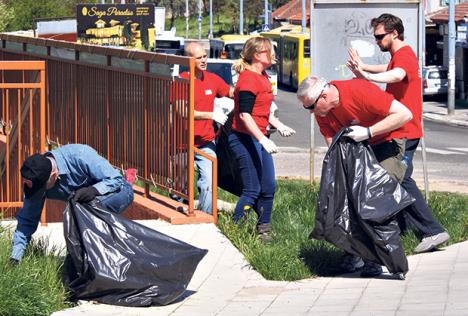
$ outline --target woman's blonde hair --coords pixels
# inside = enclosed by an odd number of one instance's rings
[[[241,58],[234,62],[233,68],[236,72],[241,73],[244,69],[249,69],[252,63],[254,54],[262,52],[264,50],[269,50],[271,58],[273,65],[275,62],[275,56],[272,43],[270,39],[262,37],[256,36],[258,37],[253,37],[247,40],[243,47],[241,54]]]

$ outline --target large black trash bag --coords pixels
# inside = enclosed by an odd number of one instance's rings
[[[81,205],[70,200],[67,204],[64,214],[64,232],[67,248],[65,283],[71,292],[71,300],[94,300],[107,304],[137,307],[169,304],[183,294],[199,262],[206,254],[207,250],[200,249],[139,224],[107,210],[102,206],[96,203],[92,205]]]
[[[391,273],[406,273],[409,269],[400,238],[400,231],[395,216],[404,208],[415,201],[400,185],[377,161],[367,142],[355,142],[349,138],[343,136],[344,129],[335,136],[323,162],[319,197],[317,202],[315,226],[309,237],[326,240],[347,252],[386,266]]]
[[[218,187],[237,196],[241,196],[243,186],[239,171],[238,165],[235,157],[229,146],[228,137],[231,131],[233,116],[233,111],[228,115],[228,119],[218,135],[216,146],[216,152],[218,163]]]

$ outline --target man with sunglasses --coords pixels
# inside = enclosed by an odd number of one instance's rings
[[[215,133],[213,125],[213,120],[223,126],[229,117],[219,108],[214,109],[214,103],[215,97],[228,97],[233,98],[234,94],[234,88],[229,86],[222,78],[215,74],[207,71],[207,54],[204,48],[200,43],[192,42],[185,46],[185,55],[195,59],[195,88],[194,117],[194,145],[205,153],[216,158],[215,145]],[[212,214],[212,170],[211,161],[198,154],[195,154],[195,163],[199,173],[197,185],[200,195],[198,208],[208,214]],[[185,72],[179,75],[183,78],[189,78],[189,73]]]
[[[321,132],[325,139],[327,145],[331,145],[333,136],[343,128],[349,127],[351,131],[344,135],[357,142],[368,140],[379,163],[386,169],[388,173],[400,182],[404,178],[405,168],[401,160],[404,154],[405,140],[398,137],[403,125],[412,119],[411,111],[390,94],[383,91],[377,86],[363,79],[332,81],[328,83],[325,79],[312,76],[303,80],[298,89],[297,94],[298,98],[303,104],[304,109],[314,113]],[[381,266],[369,261],[363,262],[358,258],[363,266],[361,276],[366,277],[379,276],[382,272]]]
[[[402,185],[417,201],[406,208],[399,220],[402,230],[404,230],[411,225],[422,238],[419,245],[415,248],[415,252],[427,252],[443,244],[449,239],[449,235],[435,218],[412,177],[413,167],[413,157],[423,133],[421,122],[422,118],[422,88],[420,72],[417,58],[411,47],[404,42],[404,27],[400,18],[390,14],[383,14],[371,20],[371,26],[373,27],[375,40],[381,51],[391,53],[391,59],[388,65],[370,65],[363,63],[356,50],[350,48],[347,65],[357,77],[380,83],[386,83],[386,91],[390,93],[399,101],[409,108],[413,115],[413,120],[404,126],[398,137],[407,139],[404,158],[407,168]]]
[[[133,201],[133,190],[131,184],[105,159],[89,146],[80,144],[67,144],[44,154],[35,154],[25,159],[20,170],[23,181],[24,198],[22,207],[17,215],[17,226],[13,238],[13,244],[10,262],[15,265],[21,260],[33,234],[36,230],[39,222],[45,198],[66,201],[74,191],[74,202],[88,203],[96,199],[112,212],[119,213],[123,212]]]

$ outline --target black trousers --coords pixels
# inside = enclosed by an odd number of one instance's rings
[[[421,238],[431,236],[443,232],[445,230],[434,217],[421,192],[412,178],[413,168],[413,157],[419,143],[419,139],[406,140],[406,147],[405,154],[408,158],[408,166],[403,180],[401,184],[405,190],[413,196],[416,201],[411,205],[405,208],[404,212],[401,212],[404,218],[399,218],[400,227],[403,231],[408,228],[414,228],[417,235]]]

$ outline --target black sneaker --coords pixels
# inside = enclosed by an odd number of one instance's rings
[[[9,262],[10,266],[15,267],[19,265],[19,260],[18,260],[14,258],[10,258]]]
[[[345,254],[345,255],[341,264],[340,263],[340,268],[346,273],[352,273],[360,269],[364,266],[364,261],[360,257],[350,254]]]
[[[381,275],[383,272],[381,265],[375,263],[370,261],[364,261],[364,265],[362,270],[360,276],[365,278],[374,277]]]

